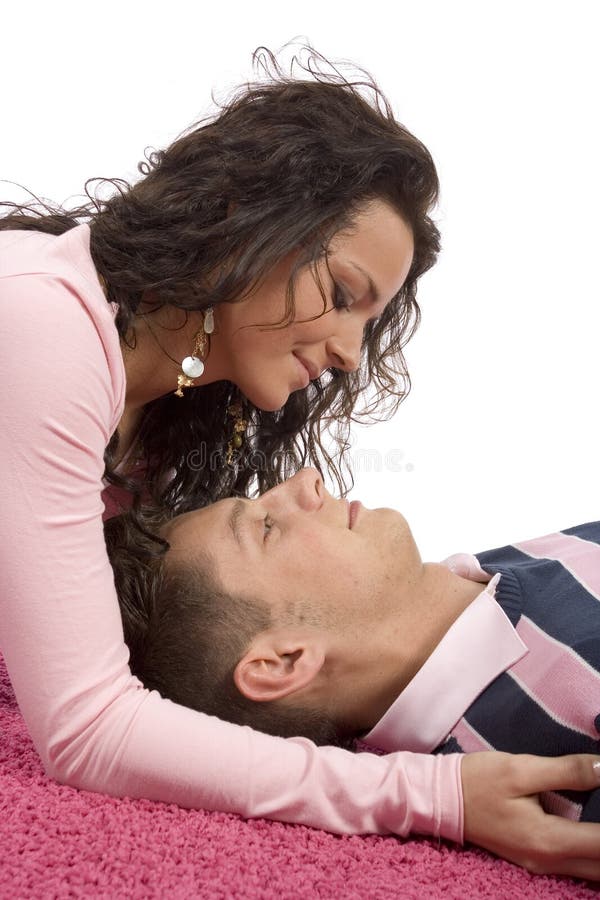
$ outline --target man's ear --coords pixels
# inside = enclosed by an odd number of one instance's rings
[[[298,691],[310,684],[322,668],[325,660],[325,646],[318,634],[297,629],[281,628],[262,632],[256,636],[248,650],[236,666],[234,673],[234,681],[241,694],[253,701],[262,702],[276,700]]]

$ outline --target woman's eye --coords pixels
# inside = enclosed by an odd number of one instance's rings
[[[333,303],[334,308],[349,311],[352,304],[341,287],[337,283],[334,284]]]
[[[263,520],[264,530],[264,540],[267,540],[274,525],[274,522],[268,513]]]

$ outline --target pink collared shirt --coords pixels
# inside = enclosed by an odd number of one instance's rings
[[[496,587],[502,575],[498,574],[491,577],[482,569],[474,556],[459,553],[443,562],[460,576],[488,584],[454,622],[421,668],[375,726],[363,739],[367,744],[389,752],[400,749],[423,753],[431,752],[442,743],[471,704],[494,679],[527,654],[528,649],[495,599]],[[443,685],[443,699],[440,698],[440,685]]]

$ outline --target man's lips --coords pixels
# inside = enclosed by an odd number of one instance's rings
[[[310,381],[317,379],[321,373],[315,364],[299,355],[294,353],[297,359],[306,370],[308,373]]]

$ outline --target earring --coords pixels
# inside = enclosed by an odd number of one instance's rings
[[[209,337],[214,331],[214,309],[210,307],[204,312],[202,329],[198,331],[194,337],[194,342],[191,356],[185,357],[181,363],[182,373],[178,374],[176,396],[183,397],[183,389],[194,386],[194,379],[200,377],[204,371],[204,362],[210,349],[210,341]]]
[[[243,418],[243,402],[239,401],[233,403],[227,407],[227,414],[234,418],[233,427],[233,433],[228,443],[226,458],[226,465],[232,465],[234,450],[239,450],[243,444],[243,437],[248,425],[248,421]]]

